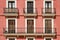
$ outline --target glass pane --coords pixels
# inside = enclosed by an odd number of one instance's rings
[[[15,8],[15,1],[8,1],[8,8]]]
[[[15,38],[9,38],[9,40],[15,40]]]
[[[51,1],[45,1],[45,8],[52,8],[52,4]]]
[[[9,3],[8,7],[11,8],[11,3]]]
[[[50,20],[46,19],[45,22],[45,33],[51,33],[52,31],[52,21],[49,19]]]
[[[27,13],[33,13],[33,1],[27,1]]]
[[[34,21],[32,20],[27,20],[27,33],[33,33],[34,31]]]
[[[46,38],[46,40],[51,40],[51,38]]]
[[[15,20],[8,20],[8,32],[11,33],[15,33]]]
[[[28,40],[33,40],[33,38],[28,38]]]

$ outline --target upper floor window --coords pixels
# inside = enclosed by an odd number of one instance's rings
[[[33,13],[33,1],[27,1],[27,13]]]
[[[45,1],[45,8],[52,8],[52,2],[50,1]]]
[[[8,1],[8,8],[15,8],[15,1]]]

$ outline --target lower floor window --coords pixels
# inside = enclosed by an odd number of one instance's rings
[[[15,38],[9,38],[9,40],[15,40]]]
[[[54,40],[51,38],[45,38],[45,40]]]
[[[46,38],[46,40],[51,40],[51,38]]]
[[[7,38],[7,40],[15,40],[15,38]]]
[[[28,38],[28,40],[33,40],[33,38]]]
[[[27,37],[27,40],[35,40],[35,38],[33,37]]]

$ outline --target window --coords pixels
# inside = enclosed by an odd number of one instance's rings
[[[52,8],[52,4],[51,1],[45,1],[45,8]]]
[[[43,39],[45,40],[53,40],[53,38],[47,37],[45,38]]]
[[[27,1],[27,13],[33,13],[33,1]]]
[[[52,33],[50,34],[54,33],[55,29],[54,28],[54,19],[52,18],[44,18],[43,21],[43,28],[44,26],[43,32],[46,33]]]
[[[35,33],[36,32],[35,27],[35,20],[36,22],[35,18],[26,18],[25,21],[25,26],[26,30],[25,28],[26,33]]]
[[[34,20],[27,20],[27,33],[34,33]]]
[[[17,19],[15,18],[7,18],[6,21],[6,29],[7,33],[16,33],[17,31],[16,27],[17,29]]]
[[[8,8],[15,8],[15,1],[8,1]]]
[[[8,37],[7,40],[16,40],[16,38],[14,37]]]
[[[8,33],[15,33],[15,20],[8,20]]]
[[[9,40],[15,40],[15,38],[9,38]]]
[[[27,40],[35,40],[35,38],[33,37],[27,37]]]
[[[33,38],[28,38],[28,40],[33,40]]]
[[[45,19],[45,33],[52,33],[52,20],[50,19]]]
[[[46,38],[46,40],[51,40],[51,38]]]
[[[54,31],[54,26],[53,21],[55,21],[51,18],[44,18],[43,22],[44,28],[44,33],[53,33]]]
[[[45,27],[51,28],[52,27],[52,23],[51,19],[46,19],[45,22]]]
[[[52,5],[51,1],[45,1],[45,11],[46,15],[48,12],[50,14],[52,11]]]
[[[17,8],[17,0],[6,0],[6,8],[13,8]],[[13,4],[13,7],[12,6]]]

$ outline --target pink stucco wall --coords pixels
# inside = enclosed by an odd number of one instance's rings
[[[6,6],[6,0],[0,0],[0,40],[6,40],[6,38],[3,33],[3,28],[7,27],[6,26],[6,16],[5,18],[3,11],[4,13],[4,9]],[[57,38],[53,39],[56,40],[60,40],[60,35],[59,37],[60,33],[60,0],[54,0],[54,7],[56,11],[56,17],[54,19],[54,26],[56,29],[57,34]],[[23,10],[25,7],[25,0],[17,0],[17,7],[19,10],[19,18],[17,18],[17,27],[20,28],[25,28],[25,18],[23,14],[24,14],[23,11]],[[36,27],[38,28],[40,28],[38,27],[43,28],[43,21],[42,12],[43,4],[43,0],[35,0],[35,7],[38,9],[36,9],[38,13],[37,12],[38,15],[36,19]],[[20,38],[19,36],[18,40],[26,40],[26,38]],[[43,38],[36,38],[36,40],[43,40]],[[36,31],[38,31],[37,29]],[[19,31],[20,31],[20,30],[19,29]]]
[[[57,34],[57,38],[54,40],[60,40],[60,1],[59,3],[60,0],[54,0],[54,6],[56,10],[56,18],[54,20],[54,26],[56,29]]]

